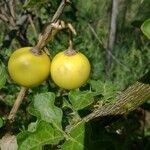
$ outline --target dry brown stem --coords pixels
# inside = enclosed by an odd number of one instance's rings
[[[17,97],[17,99],[16,99],[14,104],[9,114],[8,119],[10,122],[13,122],[16,115],[18,109],[20,105],[21,104],[27,90],[27,88],[23,87],[21,87],[21,89]]]

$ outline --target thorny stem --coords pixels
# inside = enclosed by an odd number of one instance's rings
[[[9,114],[8,119],[10,122],[13,122],[18,109],[20,105],[21,104],[27,90],[27,88],[23,87],[21,87],[21,89],[18,95],[12,108]]]
[[[67,127],[66,129],[70,131],[73,128],[79,124],[83,122],[87,122],[93,119],[98,117],[102,117],[112,115],[120,115],[125,114],[135,109],[145,102],[147,100],[150,98],[150,70],[147,74],[135,83],[129,87],[117,97],[117,100],[113,103],[108,104],[100,107],[96,109],[91,113],[80,120],[73,125]]]

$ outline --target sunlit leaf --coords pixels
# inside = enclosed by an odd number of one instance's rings
[[[37,125],[37,127],[35,132],[23,131],[18,134],[17,138],[19,149],[20,150],[42,150],[43,145],[48,144],[57,144],[61,139],[62,141],[63,137],[61,133],[57,130],[49,123],[42,121]]]
[[[150,19],[148,19],[142,24],[141,29],[145,36],[147,36],[148,39],[150,39]]]
[[[7,75],[6,70],[4,64],[0,62],[0,90],[3,86],[4,88],[4,86],[6,82]]]
[[[30,107],[29,110],[30,113],[40,119],[50,123],[55,124],[60,127],[61,127],[62,115],[62,110],[54,105],[55,98],[55,94],[50,92],[45,92],[47,93],[43,93],[35,95],[33,101],[33,107]]]
[[[79,124],[72,129],[71,128],[70,135],[71,136],[68,140],[67,139],[63,145],[62,144],[61,150],[84,150],[85,148],[84,144],[85,132],[85,123],[81,123]]]
[[[78,91],[72,90],[74,91],[70,91],[68,97],[69,95],[69,101],[70,101],[72,105],[75,110],[79,110],[84,108],[88,106],[93,103],[94,99],[95,93],[88,91]]]

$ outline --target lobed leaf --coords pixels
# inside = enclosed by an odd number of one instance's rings
[[[40,121],[37,125],[36,131],[35,132],[23,131],[18,134],[17,138],[19,149],[17,150],[42,150],[42,147],[46,144],[56,144],[61,140],[63,139],[63,135],[49,123],[48,123],[44,121]]]
[[[38,120],[42,120],[50,123],[55,124],[61,128],[62,114],[62,110],[54,105],[55,98],[55,94],[50,92],[45,92],[47,93],[43,93],[35,95],[33,101],[33,107],[31,107],[28,109],[30,113],[38,118],[40,119]]]
[[[141,29],[145,36],[147,36],[148,39],[150,39],[150,19],[146,19],[148,20],[144,21],[143,25],[142,23]]]

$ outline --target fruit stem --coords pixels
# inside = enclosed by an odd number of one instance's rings
[[[10,122],[13,122],[15,118],[17,111],[20,105],[21,104],[27,90],[27,88],[23,87],[21,87],[21,89],[18,95],[12,108],[9,114],[8,119]]]
[[[68,50],[73,50],[73,35],[71,30],[69,29],[68,28],[69,36],[69,45]]]
[[[69,40],[69,45],[68,49],[71,50],[73,50],[73,41],[71,40]]]
[[[70,56],[72,56],[76,54],[76,51],[74,50],[73,43],[73,32],[69,29],[71,28],[68,28],[69,36],[69,45],[67,50],[65,50],[65,55]]]

